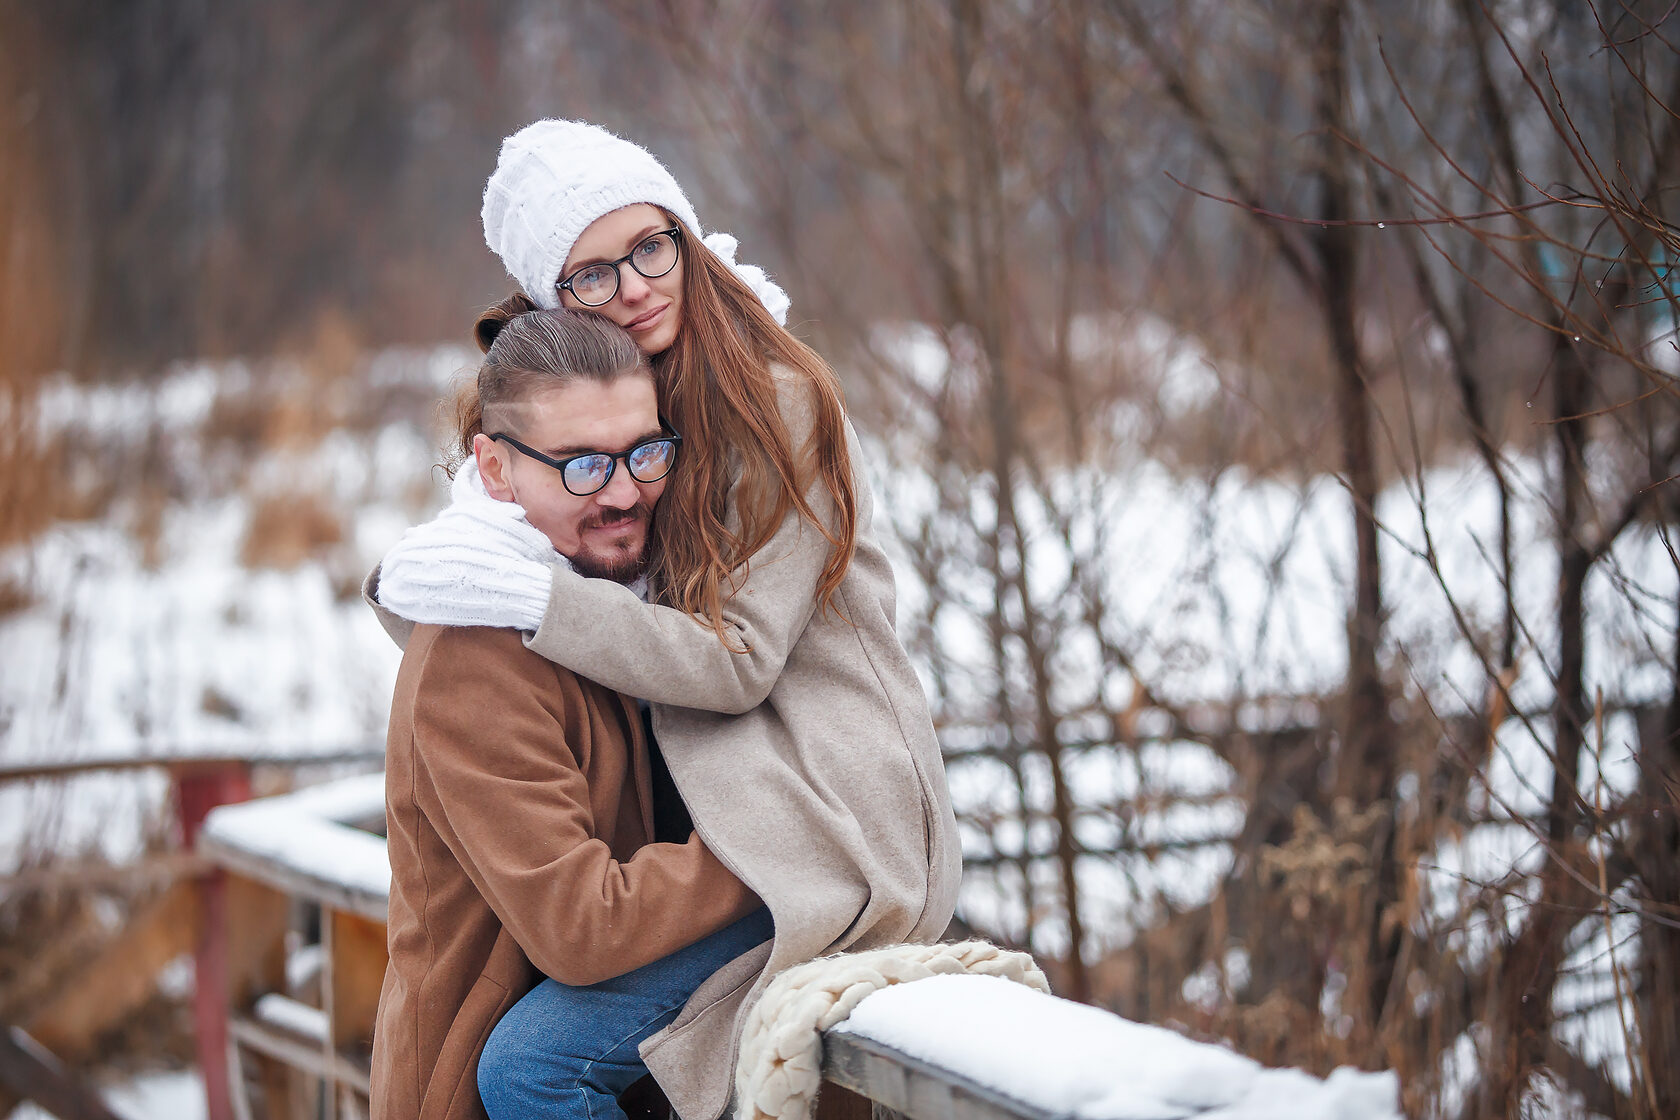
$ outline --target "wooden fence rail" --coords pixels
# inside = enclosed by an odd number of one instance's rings
[[[1151,1116],[1188,1118],[1215,1113],[1226,1119],[1292,1114],[1277,1107],[1279,1091],[1309,1114],[1398,1119],[1393,1076],[1340,1071],[1327,1083],[1295,1071],[1267,1071],[1236,1054],[990,977],[937,977],[870,996],[848,1021],[824,1033],[824,1088],[818,1098],[817,1120],[867,1120],[899,1115],[915,1120],[1075,1120],[1081,1113],[1069,1105],[1068,1085],[1094,1086],[1108,1115],[1134,1082]],[[371,774],[282,797],[217,808],[208,818],[197,848],[237,882],[301,903],[319,915],[319,981],[312,996],[276,988],[239,999],[230,987],[229,1064],[237,1117],[356,1116],[366,1115],[367,1059],[385,957],[384,916],[389,873],[383,838],[357,827],[382,819],[383,779]],[[967,1031],[1012,1050],[1040,1048],[1031,1073],[1000,1084],[987,1080],[996,1073],[950,1044]],[[871,1032],[862,1010],[875,1001],[893,1026],[920,1041],[943,1040],[936,1060],[906,1052]],[[932,1005],[934,1019],[919,1019],[916,1000],[952,980],[968,985],[962,1006],[948,998]],[[1212,1088],[1242,1085],[1245,1078],[1266,1086],[1272,1099],[1253,1105]],[[1136,1056],[1153,1051],[1163,1054],[1171,1092],[1149,1086],[1150,1061]],[[1109,1040],[1096,1057],[1082,1058],[1098,1036]],[[307,1079],[315,1091],[300,1093],[298,1077]],[[1312,1100],[1334,1095],[1335,1106]]]
[[[373,1014],[386,961],[384,929],[389,873],[382,838],[363,828],[383,819],[383,784],[377,774],[286,795],[217,808],[207,817],[196,851],[219,867],[249,902],[267,892],[319,913],[319,943],[303,949],[320,960],[319,981],[308,995],[286,990],[280,969],[267,974],[274,986],[265,992],[224,982],[220,990],[228,1001],[227,1028],[231,1114],[239,1120],[263,1116],[294,1117],[306,1114],[352,1118],[366,1115]],[[825,1075],[831,1086],[819,1099],[819,1120],[881,1120],[896,1110],[924,1120],[946,1120],[955,1114],[980,1120],[1042,1120],[1035,1113],[1001,1108],[981,1090],[899,1059],[867,1040],[848,1038],[829,1047]],[[227,931],[226,941],[264,935],[248,918],[242,931]],[[937,1099],[947,1103],[933,1112],[928,1106]]]
[[[181,876],[132,922],[120,945],[95,962],[25,1030],[11,1024],[0,1039],[0,1105],[7,1089],[29,1096],[67,1120],[111,1120],[109,1110],[67,1072],[62,1058],[74,1050],[73,1039],[143,996],[157,969],[189,950],[196,961],[195,1021],[209,1120],[359,1120],[367,1115],[372,1029],[387,957],[385,924],[390,870],[383,835],[383,774],[371,774],[250,801],[252,759],[121,761],[122,767],[164,765],[173,777],[185,851],[171,855],[168,870]],[[1092,1081],[1090,1066],[1057,1076],[1045,1065],[1000,1087],[986,1070],[947,1051],[938,1061],[916,1056],[857,1029],[855,1019],[824,1035],[824,1081],[816,1120],[1043,1120],[1076,1120],[1058,1081]],[[1293,1076],[1288,1093],[1352,1090],[1356,1105],[1337,1114],[1397,1118],[1393,1077],[1340,1071],[1327,1084],[1294,1071],[1260,1071],[1261,1077]],[[984,1020],[987,1036],[1021,1046],[1039,1041],[988,992],[960,1024],[920,1025],[917,1039],[954,1036]],[[1033,1033],[1062,1017],[1074,1040],[1094,1010],[1030,992]],[[1188,1100],[1175,1110],[1150,1097],[1151,1115],[1190,1118],[1212,1110],[1227,1118],[1285,1114],[1269,1106],[1252,1113],[1238,1101],[1207,1108]],[[52,780],[106,767],[81,763],[0,773],[0,779]],[[1212,1069],[1248,1062],[1221,1049],[1169,1036]],[[1120,1091],[1146,1071],[1118,1072],[1095,1069],[1096,1080]],[[369,760],[361,755],[279,760],[296,764]],[[1106,1051],[1117,1056],[1136,1048],[1121,1041]]]
[[[65,782],[96,774],[160,770],[169,779],[179,847],[125,868],[92,864],[30,868],[0,878],[0,888],[7,891],[144,885],[158,890],[129,916],[121,933],[75,969],[46,970],[53,976],[66,971],[69,978],[30,993],[21,1022],[0,1023],[0,1117],[20,1099],[31,1099],[60,1117],[110,1116],[98,1096],[73,1070],[93,1057],[96,1039],[151,996],[161,970],[184,955],[194,959],[196,986],[193,1015],[211,1120],[235,1120],[227,1083],[228,1005],[269,984],[285,966],[285,945],[274,940],[285,935],[291,904],[288,898],[245,877],[231,876],[193,851],[206,816],[218,806],[251,798],[254,772],[275,771],[282,781],[309,767],[338,768],[382,760],[383,751],[376,744],[322,752],[287,752],[263,755],[195,752],[143,757],[102,757],[0,766],[0,784]],[[76,953],[93,948],[73,942],[62,948]]]
[[[225,1025],[227,1099],[210,1101],[212,1120],[225,1108],[234,1119],[366,1116],[373,1021],[386,962],[385,923],[389,876],[384,838],[369,829],[383,826],[383,774],[373,774],[213,810],[198,838],[197,851],[220,868],[228,883],[261,918],[230,908],[211,935],[259,966],[254,973],[233,966],[214,979]]]
[[[1058,1114],[1005,1095],[950,1070],[939,1068],[866,1037],[836,1032],[825,1035],[823,1071],[824,1080],[874,1104],[873,1120],[902,1116],[914,1120],[1065,1120]]]

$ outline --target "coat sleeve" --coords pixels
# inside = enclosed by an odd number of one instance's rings
[[[545,619],[525,644],[543,657],[617,691],[662,704],[732,715],[752,710],[764,701],[780,676],[788,655],[816,611],[816,590],[831,550],[826,536],[792,509],[769,541],[749,558],[735,591],[724,601],[722,613],[729,649],[708,624],[681,610],[639,600],[630,590],[609,581],[586,578],[556,567]],[[781,407],[794,448],[800,448],[811,428],[810,410],[784,387]],[[849,420],[844,431],[852,463],[858,510],[857,532],[866,531],[871,507],[867,484],[859,476],[860,451]],[[820,484],[806,496],[817,516],[827,517],[832,507]]]
[[[554,670],[521,648],[514,631],[448,627],[428,652],[415,707],[416,798],[473,884],[539,971],[569,986],[594,984],[650,963],[737,920],[759,905],[757,898],[692,834],[687,844],[647,844],[628,861],[615,860],[606,842],[595,837],[586,779],[565,730],[567,705],[587,703],[581,692],[555,688]]]
[[[382,564],[377,564],[364,579],[362,586],[362,600],[370,607],[383,628],[399,649],[405,649],[412,634],[415,624],[390,611],[378,601],[377,594]]]

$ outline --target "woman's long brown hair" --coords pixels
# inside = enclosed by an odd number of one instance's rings
[[[671,348],[653,359],[663,411],[670,425],[685,435],[684,460],[662,496],[653,569],[669,603],[706,621],[727,644],[722,605],[746,577],[750,557],[766,545],[792,509],[829,541],[829,554],[815,591],[817,609],[828,611],[855,551],[857,508],[839,380],[823,358],[778,325],[752,290],[674,216],[682,230],[683,276],[682,325]],[[814,422],[804,447],[794,448],[779,407],[774,362],[792,370]],[[734,529],[726,510],[730,486],[734,488]],[[829,507],[821,517],[812,506],[813,497]]]

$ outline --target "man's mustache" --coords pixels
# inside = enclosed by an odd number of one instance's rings
[[[635,505],[622,509],[602,509],[589,516],[579,527],[583,530],[614,527],[632,521],[650,522],[652,517],[652,505],[644,501],[638,501]]]

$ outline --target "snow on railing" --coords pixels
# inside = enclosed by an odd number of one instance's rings
[[[365,829],[381,824],[384,816],[384,774],[377,773],[340,780],[288,794],[219,807],[209,813],[198,842],[199,852],[235,873],[381,923],[386,920],[390,872],[385,840]]]
[[[861,1001],[847,1020],[825,1032],[823,1079],[914,1120],[1384,1120],[1399,1117],[1397,1076],[1340,1069],[1323,1080],[1301,1071],[1270,1069],[1221,1046],[1193,1041],[1166,1029],[1131,1022],[1105,1011],[1047,995],[996,976],[942,975],[884,988]],[[383,838],[360,828],[382,818],[384,776],[375,774],[213,810],[200,837],[199,850],[232,873],[318,904],[384,923],[390,870]],[[239,1041],[340,1084],[352,1078],[342,1070],[344,1034],[318,1024],[340,1016],[264,995],[251,1018],[236,1023]],[[818,1120],[843,1116],[840,1093],[818,1097]],[[308,1012],[312,1030],[274,1028]],[[359,977],[353,987],[377,993],[379,977]],[[326,1065],[310,1057],[324,1043]],[[365,1094],[365,1072],[353,1078]]]
[[[1323,1080],[1295,1069],[1268,1069],[1224,1047],[1193,1041],[1166,1029],[1134,1023],[1100,1009],[1049,996],[1018,983],[992,976],[942,975],[884,988],[862,1000],[847,1020],[826,1032],[824,1078],[918,1120],[1119,1120],[1123,1118],[1227,1120],[1399,1120],[1397,1075],[1339,1069]]]

